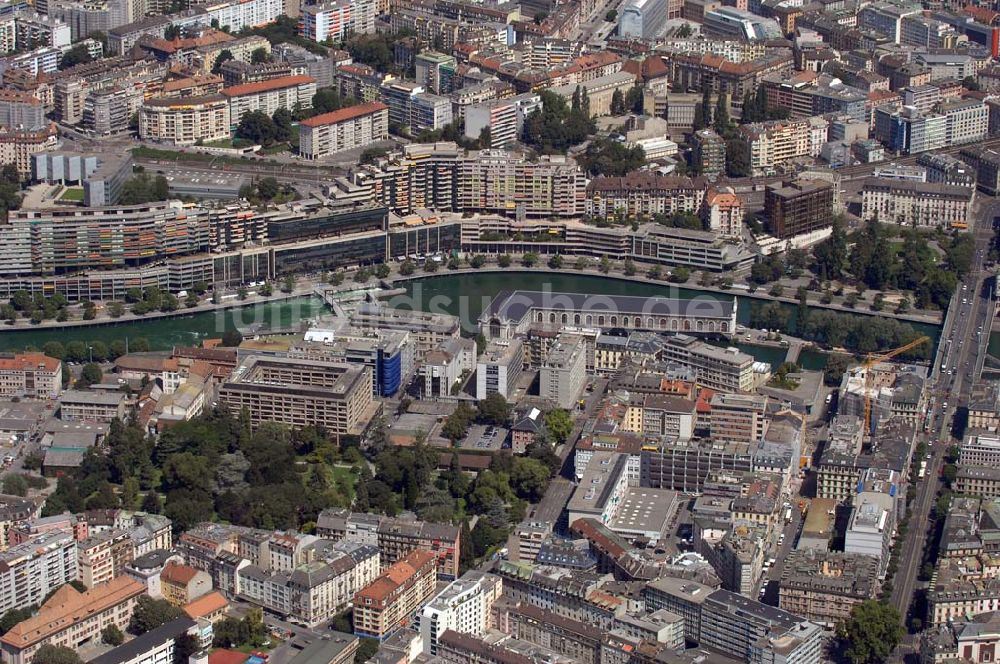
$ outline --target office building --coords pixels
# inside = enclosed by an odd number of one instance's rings
[[[222,93],[229,101],[231,126],[237,126],[246,112],[260,111],[270,117],[280,108],[291,110],[297,108],[312,108],[312,99],[316,92],[315,78],[304,75],[290,76],[224,88]]]
[[[684,637],[688,641],[701,643],[701,617],[705,601],[718,587],[717,579],[715,586],[688,579],[669,577],[659,577],[646,583],[641,592],[647,611],[666,610],[682,617],[684,625]]]
[[[352,364],[278,358],[255,355],[249,357],[219,389],[219,404],[236,414],[247,408],[254,427],[266,422],[281,422],[293,427],[312,425],[322,426],[332,435],[357,434],[364,430],[378,408],[372,396],[371,368]]]
[[[935,183],[927,183],[879,178],[870,178],[865,181],[862,191],[862,218],[866,220],[877,219],[882,223],[896,224],[906,227],[938,228],[946,229],[968,225],[973,193],[969,187]]]
[[[790,552],[786,557],[779,582],[779,606],[784,610],[817,623],[832,627],[846,620],[854,606],[877,596],[880,587],[878,559],[864,554],[829,552],[807,550]]]
[[[502,578],[491,574],[470,570],[450,584],[427,603],[420,612],[419,625],[424,654],[432,656],[437,655],[437,646],[440,635],[449,630],[474,636],[480,635],[490,627],[494,603],[501,597],[503,587]]]
[[[388,139],[388,107],[379,101],[354,106],[323,114],[304,120],[299,124],[300,140],[300,154],[307,159],[314,160],[343,151],[369,146],[374,143]]]
[[[571,525],[581,519],[591,518],[606,526],[610,524],[618,513],[629,487],[629,477],[626,469],[629,460],[627,455],[615,452],[598,451],[594,453],[587,465],[579,484],[574,491],[567,505],[568,521]]]
[[[754,442],[763,442],[769,420],[767,413],[768,397],[764,395],[717,393],[711,398],[711,422],[710,437],[714,441],[743,443]]]
[[[583,338],[579,335],[563,334],[556,339],[539,371],[539,393],[542,398],[552,400],[559,408],[573,410],[588,381],[588,375],[586,370],[587,358],[587,348]]]
[[[36,615],[15,625],[0,638],[0,647],[5,664],[29,664],[39,648],[46,644],[66,647],[73,651],[99,640],[102,630],[113,625],[123,632],[127,627],[138,598],[145,593],[145,586],[134,579],[124,576],[81,593],[67,583],[57,590],[40,608]]]
[[[153,629],[91,660],[91,664],[168,664],[174,661],[178,640],[185,635],[197,636],[199,632],[198,624],[189,617],[181,617]]]
[[[169,98],[153,98],[145,101],[139,111],[139,135],[144,140],[179,146],[193,145],[228,139],[231,133],[230,103],[224,95],[214,94],[205,96]]]
[[[797,662],[803,664],[819,664],[822,660],[822,627],[790,613],[725,590],[717,590],[704,600],[702,607],[699,645],[752,662]]]
[[[381,86],[381,99],[388,107],[390,124],[408,126],[414,132],[440,129],[452,121],[452,109],[450,99],[427,92],[421,84],[402,81],[389,81]]]
[[[405,621],[434,593],[436,577],[436,558],[431,552],[416,550],[388,568],[373,582],[355,594],[353,602],[353,618],[355,635],[362,637],[383,640],[390,635]]]
[[[506,399],[512,399],[519,378],[523,370],[524,358],[523,344],[520,338],[511,338],[505,341],[494,340],[489,344],[477,360],[476,369],[476,398],[480,400],[485,399],[489,394],[498,393]]]
[[[19,354],[0,354],[0,398],[9,399],[15,397],[38,399],[49,399],[58,398],[62,390],[62,362],[38,352],[28,352]]]
[[[618,33],[621,37],[637,39],[650,38],[654,39],[661,36],[668,13],[668,0],[629,0],[622,6],[618,23]]]
[[[676,334],[666,338],[663,347],[664,359],[696,370],[698,385],[726,392],[750,392],[754,386],[753,357],[734,348],[721,348],[698,340],[686,334]]]
[[[805,180],[779,186],[769,185],[765,191],[765,214],[768,232],[776,238],[785,239],[823,229],[832,225],[833,205],[833,188],[829,183],[817,180]]]

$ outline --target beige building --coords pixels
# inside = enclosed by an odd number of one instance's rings
[[[125,415],[125,395],[121,392],[103,392],[80,390],[68,390],[60,396],[60,419],[73,421],[90,420],[109,422],[115,419],[123,419]]]
[[[378,409],[378,403],[373,402],[371,368],[363,365],[259,356],[252,356],[236,369],[231,379],[221,385],[218,395],[219,402],[236,414],[246,407],[249,411],[252,425],[256,427],[265,422],[279,422],[294,427],[313,425],[323,426],[328,433],[335,435],[357,434],[363,431]]]
[[[185,565],[169,562],[164,567],[160,574],[160,587],[164,598],[172,604],[182,607],[189,604],[212,590],[212,578],[207,572]]]
[[[223,88],[223,95],[229,100],[230,110],[230,122],[232,126],[238,125],[244,114],[253,111],[261,111],[270,117],[280,108],[291,110],[297,107],[307,109],[312,107],[312,99],[316,92],[316,81],[313,77],[305,75],[295,75]]]
[[[46,399],[57,398],[62,390],[62,362],[41,353],[34,352],[11,355],[0,355],[0,398],[22,397]]]
[[[562,334],[557,339],[555,345],[551,348],[539,373],[539,388],[541,397],[552,401],[560,408],[572,410],[583,391],[588,379],[586,368],[587,358],[587,350],[584,338],[578,335]]]
[[[146,100],[140,109],[139,116],[139,131],[141,139],[174,145],[191,145],[230,138],[230,107],[227,98],[220,94],[206,96],[163,99],[157,98]]]
[[[388,107],[380,101],[357,105],[312,117],[300,122],[300,154],[307,159],[314,160],[336,153],[361,147],[365,147],[388,138]]]
[[[37,651],[44,644],[66,647],[74,651],[86,645],[99,643],[102,629],[112,625],[123,631],[127,628],[138,598],[145,593],[145,586],[132,578],[124,576],[81,593],[68,584],[63,586],[43,604],[35,616],[19,623],[0,638],[3,664],[29,664]]]
[[[373,582],[355,594],[353,604],[354,633],[358,636],[381,639],[392,631],[411,615],[436,591],[436,558],[430,551],[416,550],[387,569]]]
[[[78,543],[79,579],[88,589],[110,581],[125,573],[126,566],[134,559],[135,551],[134,542],[127,531],[112,529],[97,533]]]
[[[907,226],[943,228],[967,224],[974,191],[972,188],[938,183],[929,183],[879,178],[868,178],[862,190],[862,219],[868,220],[877,218],[880,222]]]
[[[11,163],[15,164],[19,173],[26,178],[31,175],[31,155],[56,146],[58,133],[54,124],[43,130],[32,131],[4,128],[0,128],[0,163],[6,164]]]
[[[833,552],[795,551],[787,556],[779,583],[779,608],[817,623],[833,626],[849,617],[854,606],[877,596],[879,591],[878,572],[879,568],[878,559],[868,555]]]
[[[767,427],[766,411],[768,399],[762,395],[747,395],[718,393],[714,395],[711,401],[711,438],[718,441],[731,442],[759,442],[763,440]]]
[[[740,238],[742,234],[744,212],[742,202],[730,187],[720,190],[712,188],[706,193],[702,210],[703,220],[707,221],[710,230],[718,233],[724,237]]]

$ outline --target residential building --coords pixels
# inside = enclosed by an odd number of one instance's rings
[[[401,81],[389,81],[381,86],[381,99],[388,107],[390,124],[410,127],[412,131],[434,130],[441,129],[452,121],[452,109],[450,99],[426,92],[423,86],[416,83]]]
[[[187,565],[178,564],[171,562],[165,565],[160,574],[160,588],[164,599],[181,608],[211,591],[212,587],[211,575],[206,572]]]
[[[514,147],[521,138],[525,118],[541,106],[541,97],[535,93],[526,93],[502,99],[493,99],[465,106],[463,110],[465,121],[464,135],[471,139],[479,139],[484,129],[489,128],[490,141],[487,147],[492,149]]]
[[[353,617],[355,634],[362,637],[383,640],[394,632],[405,620],[409,619],[434,592],[436,577],[436,558],[431,552],[416,550],[387,569],[373,582],[355,594],[353,602]]]
[[[333,632],[328,639],[324,638],[313,642],[304,648],[289,660],[289,664],[349,664],[353,662],[360,645],[360,639],[355,636],[338,632]]]
[[[673,176],[662,176],[641,172],[633,172],[621,177],[598,176],[588,183],[585,213],[595,216],[608,217],[616,214],[634,218],[660,214],[669,215],[681,212],[697,213],[702,206],[705,194],[705,182],[699,179]]]
[[[879,589],[879,563],[877,558],[865,554],[812,551],[792,551],[786,558],[779,583],[779,606],[784,610],[817,623],[832,627],[846,620],[854,606],[877,596]]]
[[[354,106],[323,114],[304,120],[300,124],[300,154],[307,159],[315,160],[335,153],[370,145],[388,138],[388,107],[379,101]]]
[[[812,140],[813,129],[809,118],[792,120],[779,120],[750,124],[741,126],[738,138],[749,152],[752,176],[773,175],[786,164],[797,158],[818,155],[824,140]]]
[[[104,136],[122,133],[128,131],[131,119],[138,111],[142,104],[143,98],[142,89],[120,87],[90,92],[85,99],[83,111],[83,127],[97,136]]]
[[[885,578],[891,554],[891,549],[896,523],[896,511],[892,496],[886,493],[870,491],[864,491],[855,496],[853,509],[845,536],[844,553],[868,555],[877,561],[879,578]]]
[[[229,138],[231,134],[230,103],[221,93],[199,97],[153,98],[145,101],[139,111],[139,135],[144,140],[181,146],[212,142]]]
[[[682,617],[684,622],[684,635],[686,640],[701,643],[701,618],[705,601],[717,589],[718,585],[713,586],[689,579],[670,577],[659,577],[647,582],[641,592],[647,610],[654,611],[664,609]]]
[[[474,636],[484,633],[490,626],[494,603],[501,597],[503,587],[502,578],[491,574],[470,570],[431,599],[421,610],[419,624],[424,653],[433,656],[437,654],[437,646],[440,635],[449,630]]]
[[[0,354],[0,398],[9,399],[13,397],[43,399],[51,399],[58,398],[62,390],[62,362],[38,352],[15,354]]]
[[[453,388],[464,376],[471,375],[476,366],[475,359],[476,351],[474,342],[467,339],[448,339],[441,347],[426,354],[420,367],[419,372],[423,380],[423,387],[424,395],[428,397],[449,397]]]
[[[947,184],[915,182],[880,178],[870,178],[865,181],[862,191],[862,218],[868,220],[877,218],[881,223],[889,223],[907,227],[940,228],[946,229],[968,225],[973,195],[972,188]]]
[[[712,129],[703,129],[693,133],[693,140],[692,161],[700,175],[720,175],[725,173],[726,149],[725,141]]]
[[[414,65],[416,81],[433,94],[442,95],[452,92],[456,85],[455,78],[457,63],[453,56],[438,52],[428,50],[417,54],[414,59]]]
[[[321,425],[332,435],[357,434],[365,428],[376,413],[377,405],[373,400],[372,391],[371,367],[352,364],[290,359],[255,355],[245,360],[235,372],[233,378],[220,386],[218,396],[220,404],[236,413],[248,408],[253,427],[265,422],[281,422],[294,427]]]
[[[19,128],[35,131],[44,129],[49,125],[45,115],[45,108],[41,100],[29,93],[11,89],[0,89],[0,126],[11,128]]]
[[[125,573],[126,566],[131,563],[135,555],[135,545],[129,533],[118,529],[110,529],[93,534],[78,543],[79,580],[88,588],[108,582]]]
[[[231,126],[237,126],[246,112],[260,111],[270,117],[280,108],[291,110],[298,107],[307,109],[312,107],[312,99],[316,91],[315,79],[306,75],[296,75],[223,88],[222,94],[229,100]]]
[[[370,34],[375,32],[375,3],[368,0],[336,0],[315,5],[303,6],[299,24],[300,36],[316,42],[341,41],[348,35]]]
[[[72,532],[60,529],[42,533],[21,544],[11,546],[0,554],[3,569],[0,573],[0,612],[40,603],[51,591],[78,578],[79,570],[77,546]]]
[[[710,188],[706,193],[701,215],[703,220],[707,222],[709,229],[725,238],[732,238],[737,239],[742,237],[744,212],[742,201],[730,187],[720,189]]]
[[[587,348],[583,338],[579,335],[561,334],[549,351],[539,372],[539,393],[542,398],[552,400],[559,408],[573,410],[588,381],[587,366]]]
[[[785,239],[827,228],[832,225],[833,205],[833,188],[829,183],[817,180],[807,180],[787,183],[782,186],[768,185],[765,191],[765,214],[768,232],[779,239]]]
[[[493,340],[478,358],[476,368],[476,398],[480,400],[485,399],[489,394],[498,393],[506,399],[512,398],[514,390],[523,369],[523,344],[520,338],[512,338],[506,341]]]
[[[317,534],[323,537],[338,540],[345,538],[377,546],[380,552],[382,566],[386,567],[400,561],[413,551],[418,549],[431,552],[436,556],[438,576],[443,579],[458,579],[461,529],[453,525],[332,510],[323,510],[317,520]]]
[[[602,631],[593,625],[563,617],[555,613],[529,604],[522,603],[502,609],[505,621],[509,628],[510,635],[514,638],[547,648],[583,664],[599,664],[601,657]]]
[[[145,593],[145,586],[132,578],[122,576],[81,593],[68,584],[62,586],[48,600],[43,603],[35,616],[17,624],[0,638],[0,650],[4,664],[29,664],[39,648],[46,644],[66,647],[76,652],[80,647],[99,641],[102,630],[113,625],[123,632],[127,627],[138,598]]]
[[[213,624],[225,619],[229,603],[221,592],[216,590],[208,593],[191,602],[183,607],[185,613],[193,620],[203,620]]]
[[[13,128],[0,128],[0,163],[16,165],[19,175],[25,178],[29,177],[31,170],[31,159],[33,154],[56,147],[58,133],[53,123],[44,129],[38,130],[28,130]]]
[[[980,99],[960,99],[943,102],[937,107],[937,112],[945,116],[946,128],[946,145],[957,145],[980,141],[987,137],[988,127],[989,109]]]

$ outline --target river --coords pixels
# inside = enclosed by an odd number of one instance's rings
[[[544,290],[614,295],[665,296],[692,299],[696,297],[738,301],[738,322],[748,324],[752,307],[764,304],[763,300],[732,294],[707,292],[665,284],[650,284],[605,276],[511,271],[455,275],[444,273],[399,283],[407,292],[391,299],[389,304],[403,308],[442,312],[460,316],[467,332],[471,333],[482,310],[500,290]],[[198,344],[202,339],[221,336],[228,328],[269,325],[288,326],[300,320],[317,316],[324,308],[319,298],[299,298],[285,301],[167,319],[128,322],[112,325],[78,328],[12,331],[0,332],[0,350],[20,350],[27,346],[41,347],[48,341],[84,341],[146,338],[152,350],[166,350],[175,345]],[[756,358],[776,366],[785,358],[783,349],[735,344]],[[827,360],[824,353],[804,350],[799,361],[805,368],[821,369]],[[936,325],[911,323],[915,329],[937,340],[939,329]],[[794,305],[782,304],[794,326]]]

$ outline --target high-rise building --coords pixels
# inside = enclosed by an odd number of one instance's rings
[[[297,75],[224,88],[222,94],[228,98],[230,106],[230,121],[232,126],[237,126],[246,112],[261,111],[270,117],[280,108],[291,110],[297,107],[304,108],[312,108],[312,99],[316,91],[315,79],[305,75]]]
[[[483,400],[490,394],[497,393],[508,399],[512,398],[513,393],[523,368],[523,344],[520,338],[513,338],[506,341],[493,340],[478,359],[476,373],[477,377],[476,396],[477,400]]]
[[[792,182],[781,186],[769,185],[765,191],[765,214],[770,234],[780,239],[784,239],[826,228],[832,225],[833,209],[833,189],[829,183],[816,180]]]
[[[552,401],[560,408],[573,410],[588,380],[586,368],[587,356],[587,348],[583,337],[577,335],[561,334],[549,351],[539,372],[539,392],[541,397]]]
[[[454,581],[427,603],[423,608],[419,618],[419,626],[425,654],[432,656],[437,655],[437,646],[440,635],[449,630],[474,636],[478,636],[489,628],[491,621],[491,612],[494,604],[502,594],[503,583],[500,577],[471,569],[460,578]]]
[[[693,141],[692,160],[699,173],[703,175],[719,175],[725,173],[726,155],[726,143],[713,129],[703,129],[693,133]]]

